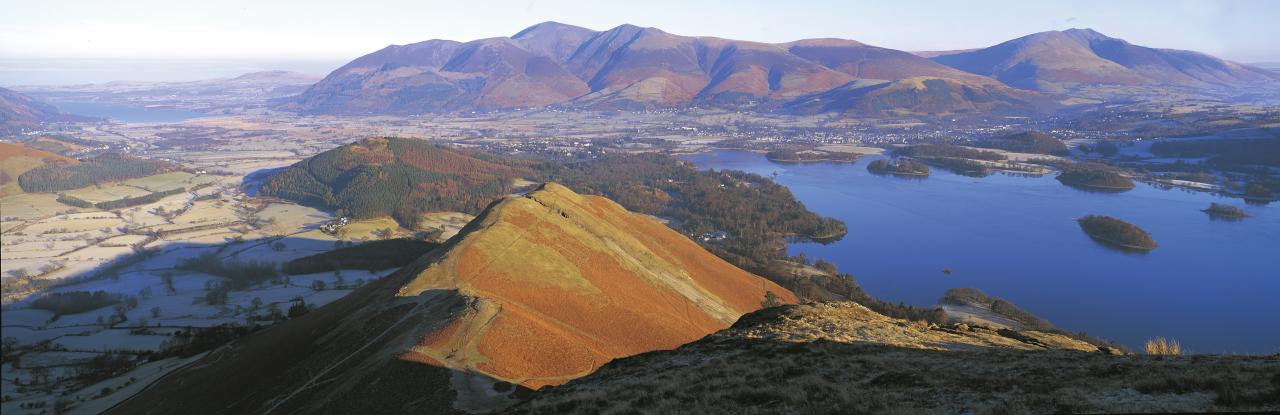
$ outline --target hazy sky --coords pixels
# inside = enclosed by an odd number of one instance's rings
[[[1192,1],[853,1],[753,0],[697,1],[693,0],[571,1],[539,0],[396,1],[170,0],[0,0],[0,58],[163,58],[350,59],[390,44],[401,44],[436,38],[461,40],[510,35],[537,22],[552,20],[602,30],[624,23],[657,27],[672,33],[777,42],[813,37],[842,37],[902,50],[931,50],[982,47],[1038,31],[1086,27],[1142,45],[1197,50],[1239,61],[1280,61],[1280,1]]]

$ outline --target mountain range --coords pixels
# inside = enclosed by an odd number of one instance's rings
[[[1094,85],[1178,87],[1197,89],[1235,88],[1277,82],[1274,73],[1194,52],[1142,47],[1086,29],[1043,32],[982,49],[914,54],[843,39],[810,39],[778,44],[671,34],[659,29],[625,25],[602,31],[546,21],[510,36],[468,41],[435,40],[386,47],[342,66],[303,93],[281,104],[280,109],[319,114],[406,114],[563,106],[575,108],[636,110],[696,106],[865,114],[945,114],[975,112],[1040,112],[1053,110],[1073,88]]]

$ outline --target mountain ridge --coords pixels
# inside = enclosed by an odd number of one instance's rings
[[[502,408],[529,391],[585,375],[612,358],[675,347],[730,325],[742,314],[759,308],[768,291],[784,302],[797,301],[788,290],[729,265],[653,218],[631,213],[606,198],[580,195],[550,182],[532,192],[497,200],[457,235],[400,270],[304,316],[234,342],[180,370],[115,408],[112,413],[173,413],[178,407],[189,413],[265,413],[370,411],[396,413],[480,411]],[[192,400],[222,403],[190,408]]]
[[[1142,47],[1086,29],[1036,33],[986,48],[952,51],[911,53],[838,38],[821,38],[772,43],[672,34],[657,28],[625,24],[601,31],[551,21],[535,24],[510,36],[469,41],[436,40],[389,46],[351,61],[278,109],[319,114],[406,114],[552,107],[635,110],[704,106],[771,111],[802,108],[812,111],[869,115],[943,115],[1014,108],[1023,113],[1041,113],[1056,110],[1058,95],[1084,85],[1116,85],[1126,87],[1175,87],[1209,89],[1241,86],[1280,79],[1273,73],[1195,52]],[[901,82],[918,78],[934,78],[950,84],[969,86],[977,95],[958,94],[949,100],[890,99],[894,104],[882,110],[886,100],[840,93],[875,81]],[[846,105],[805,105],[801,102],[827,94]]]

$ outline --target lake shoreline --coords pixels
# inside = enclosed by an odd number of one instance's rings
[[[787,253],[834,263],[842,273],[850,273],[869,294],[884,301],[931,308],[948,288],[974,287],[1009,300],[1067,330],[1085,332],[1139,349],[1146,339],[1157,337],[1175,338],[1199,353],[1274,353],[1280,332],[1263,334],[1243,329],[1272,323],[1258,316],[1280,312],[1265,293],[1280,289],[1280,282],[1264,275],[1273,255],[1265,247],[1280,231],[1280,205],[1240,205],[1253,217],[1248,227],[1229,222],[1207,220],[1202,210],[1212,202],[1223,203],[1229,198],[1208,192],[1167,190],[1138,181],[1135,189],[1120,193],[1070,189],[1049,175],[995,174],[975,179],[938,168],[927,181],[874,175],[865,169],[841,163],[780,164],[767,160],[761,153],[741,151],[713,151],[681,157],[703,169],[748,171],[768,177],[785,186],[810,210],[845,222],[850,236],[825,245],[797,239],[787,241]],[[1092,213],[1132,219],[1160,240],[1160,249],[1140,250],[1098,241],[1081,230],[1074,219]],[[1159,313],[1133,313],[1135,309],[1163,310]],[[1170,325],[1169,321],[1194,321],[1202,323]],[[1232,261],[1203,261],[1206,255]],[[1228,327],[1212,321],[1240,322]],[[1188,306],[1169,309],[1174,303]]]

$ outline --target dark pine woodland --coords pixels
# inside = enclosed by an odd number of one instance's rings
[[[153,175],[176,170],[177,166],[162,161],[150,160],[119,154],[105,154],[89,160],[85,160],[78,164],[50,164],[30,170],[17,177],[20,187],[27,192],[54,192],[79,188],[103,183]]]

